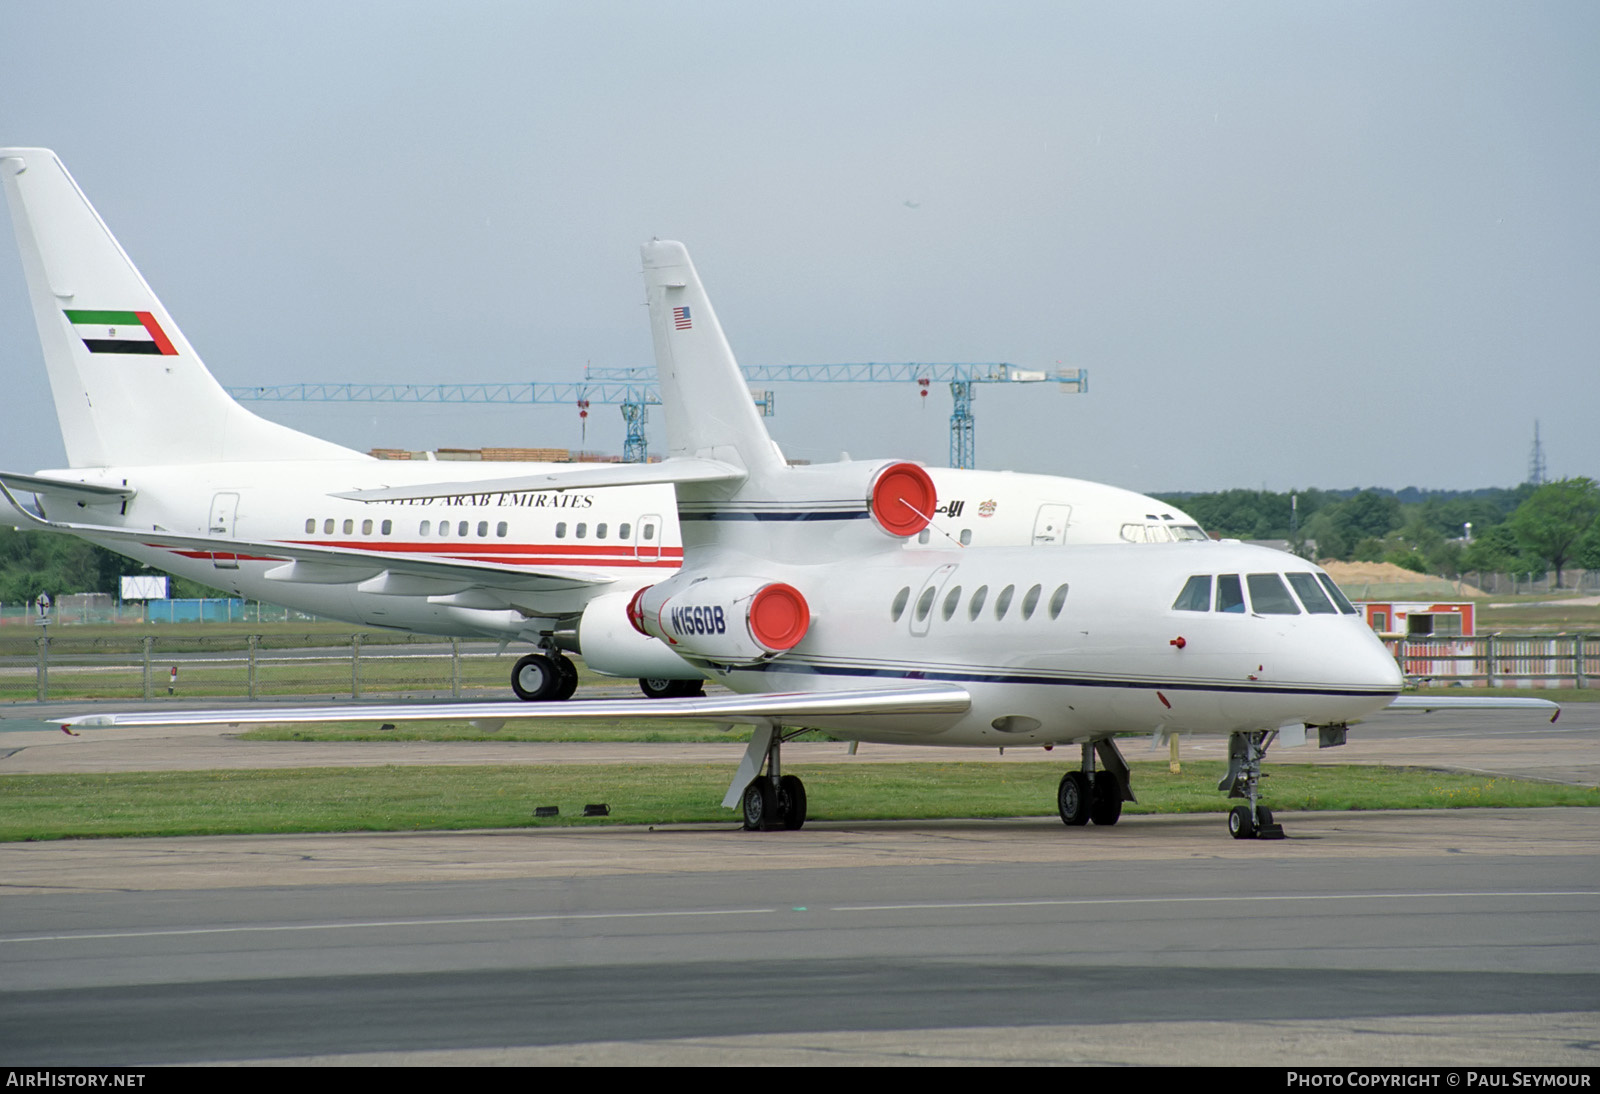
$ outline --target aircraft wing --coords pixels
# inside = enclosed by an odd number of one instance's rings
[[[1509,709],[1532,710],[1550,713],[1550,721],[1554,722],[1559,717],[1560,708],[1557,703],[1542,699],[1500,696],[1462,697],[1439,697],[1415,695],[1399,695],[1384,710],[1405,713],[1424,713],[1436,711],[1487,709]]]
[[[643,699],[574,700],[563,703],[529,703],[517,701],[323,705],[310,707],[254,705],[208,710],[161,709],[153,711],[93,713],[61,720],[62,729],[194,725],[246,725],[333,722],[381,723],[467,721],[496,728],[508,721],[547,720],[694,720],[729,724],[803,725],[807,720],[844,716],[936,714],[961,714],[970,707],[970,694],[963,688],[945,685],[919,684],[910,686],[853,691],[776,693],[651,700]]]
[[[0,480],[0,492],[22,519],[18,526],[30,530],[69,534],[100,542],[123,543],[178,550],[192,555],[284,563],[265,575],[268,579],[320,584],[377,583],[369,590],[404,595],[448,595],[479,587],[531,593],[607,585],[616,579],[606,572],[583,567],[544,566],[537,569],[494,560],[428,559],[385,555],[377,551],[298,543],[199,536],[43,518],[22,505],[8,486],[9,476]]]
[[[542,491],[691,482],[736,482],[748,477],[743,469],[723,461],[678,456],[655,464],[599,464],[572,471],[549,471],[501,479],[430,483],[388,488],[365,489],[333,493],[333,497],[367,502],[421,499],[490,492]]]

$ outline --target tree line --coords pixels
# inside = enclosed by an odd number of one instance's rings
[[[1218,492],[1157,495],[1192,514],[1210,533],[1228,538],[1288,540],[1297,552],[1318,560],[1385,561],[1416,571],[1454,577],[1469,573],[1555,573],[1558,584],[1564,568],[1600,569],[1600,484],[1581,476],[1544,484],[1462,491],[1387,490],[1376,488],[1333,491],[1314,489],[1281,493],[1238,489]]]

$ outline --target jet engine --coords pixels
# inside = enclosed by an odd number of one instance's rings
[[[636,592],[628,608],[628,618],[638,633],[661,639],[673,651],[685,657],[734,664],[753,664],[776,657],[797,645],[806,635],[811,619],[808,603],[800,591],[786,583],[746,577],[704,577],[685,580],[675,578]]]

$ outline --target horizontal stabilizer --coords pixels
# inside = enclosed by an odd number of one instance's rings
[[[11,489],[85,505],[94,504],[114,504],[131,499],[137,492],[134,488],[126,486],[108,486],[91,483],[76,482],[10,472],[0,472],[0,481]]]
[[[692,720],[734,724],[803,724],[807,720],[880,715],[961,714],[970,707],[970,693],[959,687],[921,684],[907,687],[823,693],[779,693],[755,695],[729,695],[663,700],[630,699],[584,700],[544,704],[515,701],[328,705],[312,707],[243,706],[229,709],[192,710],[170,709],[135,712],[97,713],[61,720],[62,727],[87,728],[204,725],[301,724],[323,722],[357,722],[380,723],[466,721],[496,723],[542,719],[577,720]]]
[[[370,502],[420,499],[467,495],[595,488],[691,482],[721,482],[742,480],[747,473],[732,465],[709,459],[683,458],[666,460],[655,464],[602,464],[585,467],[581,470],[544,472],[502,479],[436,483],[335,493],[330,496],[343,499]]]

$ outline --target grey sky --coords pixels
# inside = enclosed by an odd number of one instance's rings
[[[1600,474],[1600,6],[1592,3],[1339,3],[406,4],[12,3],[0,8],[0,143],[55,147],[221,382],[577,380],[584,366],[651,363],[636,246],[651,235],[685,241],[744,362],[979,361],[1090,368],[1090,394],[1060,395],[1054,386],[979,389],[979,465],[1075,475],[1142,489],[1510,485],[1522,480],[1537,417],[1553,475]],[[792,456],[902,456],[945,463],[950,395],[896,386],[781,386],[773,432]],[[254,404],[256,411],[360,449],[375,446],[580,445],[575,409]],[[27,471],[64,462],[9,228],[0,235],[0,364],[8,378],[0,466]],[[587,447],[620,450],[622,426],[614,407],[593,408]]]

